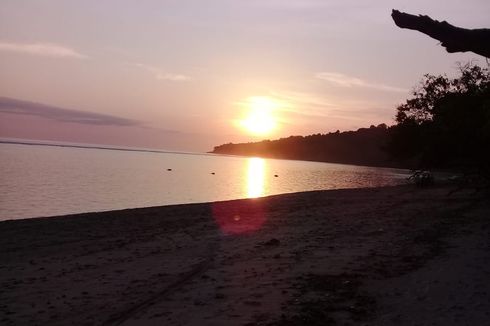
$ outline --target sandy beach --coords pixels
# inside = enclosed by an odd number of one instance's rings
[[[445,186],[423,189],[407,186],[308,192],[253,199],[211,203],[157,207],[57,217],[0,222],[0,324],[5,325],[484,325],[490,318],[490,204],[465,191],[448,195],[449,188]]]

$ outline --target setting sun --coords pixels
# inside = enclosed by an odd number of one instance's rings
[[[279,107],[279,103],[272,98],[259,96],[249,97],[245,104],[247,111],[245,118],[239,121],[240,126],[253,135],[265,135],[271,133],[277,126],[277,122],[274,116],[274,112]]]

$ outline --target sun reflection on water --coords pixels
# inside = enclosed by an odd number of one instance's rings
[[[259,230],[265,222],[267,218],[267,212],[264,206],[264,200],[257,199],[255,200],[235,200],[218,202],[212,203],[212,211],[214,219],[222,232],[227,235],[250,233]],[[267,166],[265,160],[260,158],[249,158],[247,161],[245,177],[244,194],[249,198],[255,198],[265,196],[266,178],[266,170]]]
[[[255,198],[263,196],[265,191],[265,160],[260,158],[248,158],[247,183],[247,198]]]

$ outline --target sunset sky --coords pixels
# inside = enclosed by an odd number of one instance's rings
[[[397,28],[389,15],[393,8],[415,14],[426,14],[462,27],[473,28],[490,27],[490,0],[407,1],[299,0],[87,0],[80,1],[60,0],[33,1],[21,0],[1,0],[0,8],[0,137],[40,139],[189,151],[209,151],[216,145],[229,142],[240,142],[355,129],[381,123],[392,124],[396,106],[402,103],[425,73],[456,75],[456,62],[473,60],[486,65],[484,58],[472,53],[447,54],[437,41],[419,33]]]

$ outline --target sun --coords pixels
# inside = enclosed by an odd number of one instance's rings
[[[277,126],[277,121],[274,115],[279,106],[278,102],[271,98],[263,96],[254,96],[248,98],[245,104],[247,112],[245,117],[238,122],[240,126],[251,134],[259,136],[270,134]]]

